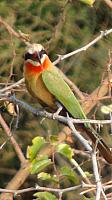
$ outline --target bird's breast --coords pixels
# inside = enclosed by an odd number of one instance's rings
[[[55,101],[55,97],[49,92],[44,83],[42,79],[42,73],[27,73],[26,69],[24,72],[26,85],[28,90],[30,94],[38,100],[40,100],[44,104],[54,109],[56,109]]]

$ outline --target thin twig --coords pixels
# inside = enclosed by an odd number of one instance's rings
[[[18,190],[4,189],[0,188],[0,192],[10,193],[14,193],[12,194],[16,195],[27,192],[34,191],[39,191],[37,190],[42,191],[57,192],[60,193],[60,192],[63,193],[79,189],[83,186],[81,185],[79,185],[63,189],[53,188],[46,187],[42,187],[38,185],[35,186],[37,187],[32,187],[24,189]]]
[[[21,164],[26,162],[26,160],[20,147],[13,136],[10,129],[3,118],[1,114],[0,115],[0,123],[3,128],[4,129],[12,144],[17,154],[19,159],[21,162]]]
[[[96,38],[86,45],[76,50],[74,50],[74,51],[64,55],[59,55],[59,57],[54,63],[55,65],[61,61],[74,55],[80,52],[85,51],[90,47],[94,45],[95,44],[104,37],[111,33],[112,33],[112,29],[111,29],[104,31],[100,31],[100,35],[96,37]]]
[[[91,183],[89,179],[86,174],[80,166],[76,161],[76,160],[72,158],[70,161],[72,165],[76,167],[77,170],[81,176],[84,182],[85,180],[86,184],[92,185],[91,184]],[[95,192],[91,193],[91,194],[95,194],[93,193]]]
[[[24,78],[21,79],[15,83],[12,84],[2,89],[0,89],[0,93],[3,93],[14,88],[19,86],[20,84],[24,83]]]
[[[29,45],[29,41],[28,43],[29,40],[25,35],[20,33],[19,31],[19,33],[14,30],[8,23],[3,20],[1,16],[0,17],[0,24],[3,24],[9,33],[9,34],[13,35],[19,39],[27,45]]]
[[[71,129],[73,134],[83,145],[90,154],[92,152],[92,148],[87,140],[85,139],[84,138],[75,128],[75,126],[74,126],[72,121],[70,117],[67,115],[67,120],[68,124]]]

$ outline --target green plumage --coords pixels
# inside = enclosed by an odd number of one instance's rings
[[[60,103],[61,101],[61,103],[74,118],[77,118],[86,119],[86,117],[81,107],[81,106],[78,101],[74,94],[70,88],[64,80],[62,76],[56,68],[55,67],[51,69],[48,69],[42,72],[42,78],[44,82],[45,85],[50,92],[50,94],[51,92]]]
[[[58,101],[62,103],[67,110],[74,118],[87,119],[87,118],[82,109],[80,104],[74,94],[70,88],[64,80],[63,77],[55,67],[51,69],[48,69],[42,72],[42,78],[45,85],[50,92],[51,93],[53,94]],[[104,158],[111,164],[112,164],[112,156],[111,152],[105,142],[98,136],[96,132],[91,126],[89,123],[84,123],[84,125],[83,127],[87,134],[95,144],[97,141],[97,146]]]
[[[64,79],[64,76],[60,72],[52,63],[49,59],[47,55],[45,54],[46,56],[42,58],[42,53],[44,54],[45,52],[43,48],[40,44],[32,44],[29,48],[25,55],[25,67],[24,71],[26,84],[29,91],[32,95],[34,97],[38,100],[51,108],[55,111],[57,107],[56,102],[56,100],[59,101],[74,118],[84,119],[88,119],[87,118],[79,102],[75,96],[71,89]],[[85,130],[88,136],[92,140],[94,144],[96,144],[101,153],[106,160],[111,164],[112,164],[112,154],[110,150],[104,141],[97,134],[95,130],[91,127],[90,123],[86,123],[79,125],[80,130]],[[35,61],[40,65],[35,66]],[[41,65],[38,63],[42,63],[42,65]]]

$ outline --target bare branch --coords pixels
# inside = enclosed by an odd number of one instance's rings
[[[96,152],[95,151],[91,153],[92,162],[93,166],[93,170],[96,183],[96,200],[100,200],[101,193],[102,187],[101,181],[100,178],[98,170],[98,167],[96,157]]]
[[[101,31],[99,36],[98,36],[93,40],[89,43],[81,48],[77,49],[78,50],[74,50],[74,51],[64,55],[59,55],[59,57],[54,63],[55,65],[61,61],[74,55],[80,52],[85,51],[90,47],[94,45],[95,44],[104,37],[111,33],[112,33],[112,29],[108,29],[110,30],[102,31]]]
[[[86,174],[80,166],[76,161],[76,160],[72,158],[70,161],[73,166],[76,167],[77,170],[81,176],[83,180],[84,181],[88,184],[91,185],[91,181],[89,179]],[[91,192],[92,195],[96,194],[93,192],[95,191]]]
[[[16,152],[18,157],[21,162],[21,164],[25,162],[26,162],[26,160],[24,156],[20,147],[13,136],[10,129],[3,118],[1,114],[0,115],[0,123],[3,128],[5,131],[13,146]]]
[[[1,16],[0,17],[0,24],[4,25],[7,30],[9,33],[9,34],[13,35],[19,39],[27,45],[29,45],[29,41],[28,43],[29,39],[24,35],[26,34],[23,34],[19,32],[19,33],[14,30],[10,25],[3,20]]]
[[[79,185],[63,189],[57,189],[59,188],[55,189],[55,188],[42,187],[38,185],[37,184],[35,188],[33,187],[28,188],[19,190],[15,190],[5,189],[0,188],[0,192],[11,193],[15,195],[15,196],[22,193],[33,191],[39,191],[37,190],[41,191],[46,190],[44,191],[55,192],[61,193],[59,192],[63,193],[79,189],[83,186],[81,185]]]
[[[77,139],[78,137],[78,139],[89,152],[91,154],[93,169],[93,171],[96,183],[96,200],[100,200],[100,198],[102,190],[102,186],[99,174],[97,162],[96,157],[96,152],[94,151],[93,150],[89,143],[88,142],[88,141],[83,138],[75,128],[70,118],[68,116],[67,120],[68,118],[68,124],[71,129],[73,134],[74,134]],[[104,192],[103,191],[103,196],[105,196]]]
[[[22,185],[28,176],[30,172],[30,162],[29,164],[27,160],[21,167],[16,174],[11,180],[8,184],[6,188],[7,189],[9,190],[13,188],[16,190]],[[10,194],[9,191],[7,191],[8,192],[7,194],[5,193],[7,192],[1,194],[0,196],[0,200],[11,200],[13,199],[13,195],[12,191]]]
[[[20,84],[24,83],[24,78],[21,79],[15,83],[12,84],[8,86],[3,88],[4,89],[0,89],[0,93],[3,93],[9,90],[16,88],[16,87],[20,86]]]
[[[68,124],[68,120],[67,117],[66,117],[59,115],[55,115],[52,113],[48,112],[43,109],[37,109],[31,106],[25,102],[22,101],[18,99],[14,96],[9,96],[6,94],[0,94],[1,97],[5,100],[7,100],[14,103],[15,104],[16,104],[25,109],[28,111],[29,111],[33,114],[37,116],[45,117],[46,118],[53,119],[54,121],[54,119],[64,123]],[[70,120],[73,122],[71,123],[78,124],[87,123],[94,124],[98,124],[102,125],[106,124],[110,124],[112,123],[112,119],[108,120],[100,120],[84,119],[75,119],[71,117]]]
[[[110,0],[103,0],[106,4],[108,7],[112,9],[112,1]]]

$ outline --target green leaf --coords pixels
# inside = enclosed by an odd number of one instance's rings
[[[83,172],[85,173],[88,178],[94,177],[93,176],[93,174],[88,172],[88,171]]]
[[[58,200],[55,195],[49,192],[38,192],[34,194],[34,196],[39,198],[41,200]]]
[[[44,180],[45,181],[58,182],[59,182],[59,180],[57,176],[55,175],[51,176],[50,174],[43,172],[42,172],[38,174],[38,179]]]
[[[45,156],[40,156],[40,158],[36,159],[33,160],[31,169],[31,173],[34,174],[39,172],[45,168],[46,167],[50,165],[51,164],[51,160],[47,158],[49,157]]]
[[[40,136],[36,137],[32,140],[32,145],[27,148],[27,158],[31,160],[29,161],[31,161],[36,158],[37,154],[42,147],[46,142],[44,138],[42,137],[38,137]]]
[[[65,157],[69,159],[70,160],[71,160],[73,155],[74,155],[73,150],[68,144],[62,143],[64,144],[59,144],[57,147],[57,152],[61,154]]]
[[[60,169],[61,175],[66,177],[71,181],[76,184],[79,184],[80,183],[78,175],[70,168],[66,166],[65,166]]]
[[[93,6],[93,5],[95,1],[96,0],[79,0],[82,2],[91,6]]]
[[[111,104],[107,106],[101,106],[101,112],[105,114],[110,114],[111,111],[112,113],[112,104]]]

